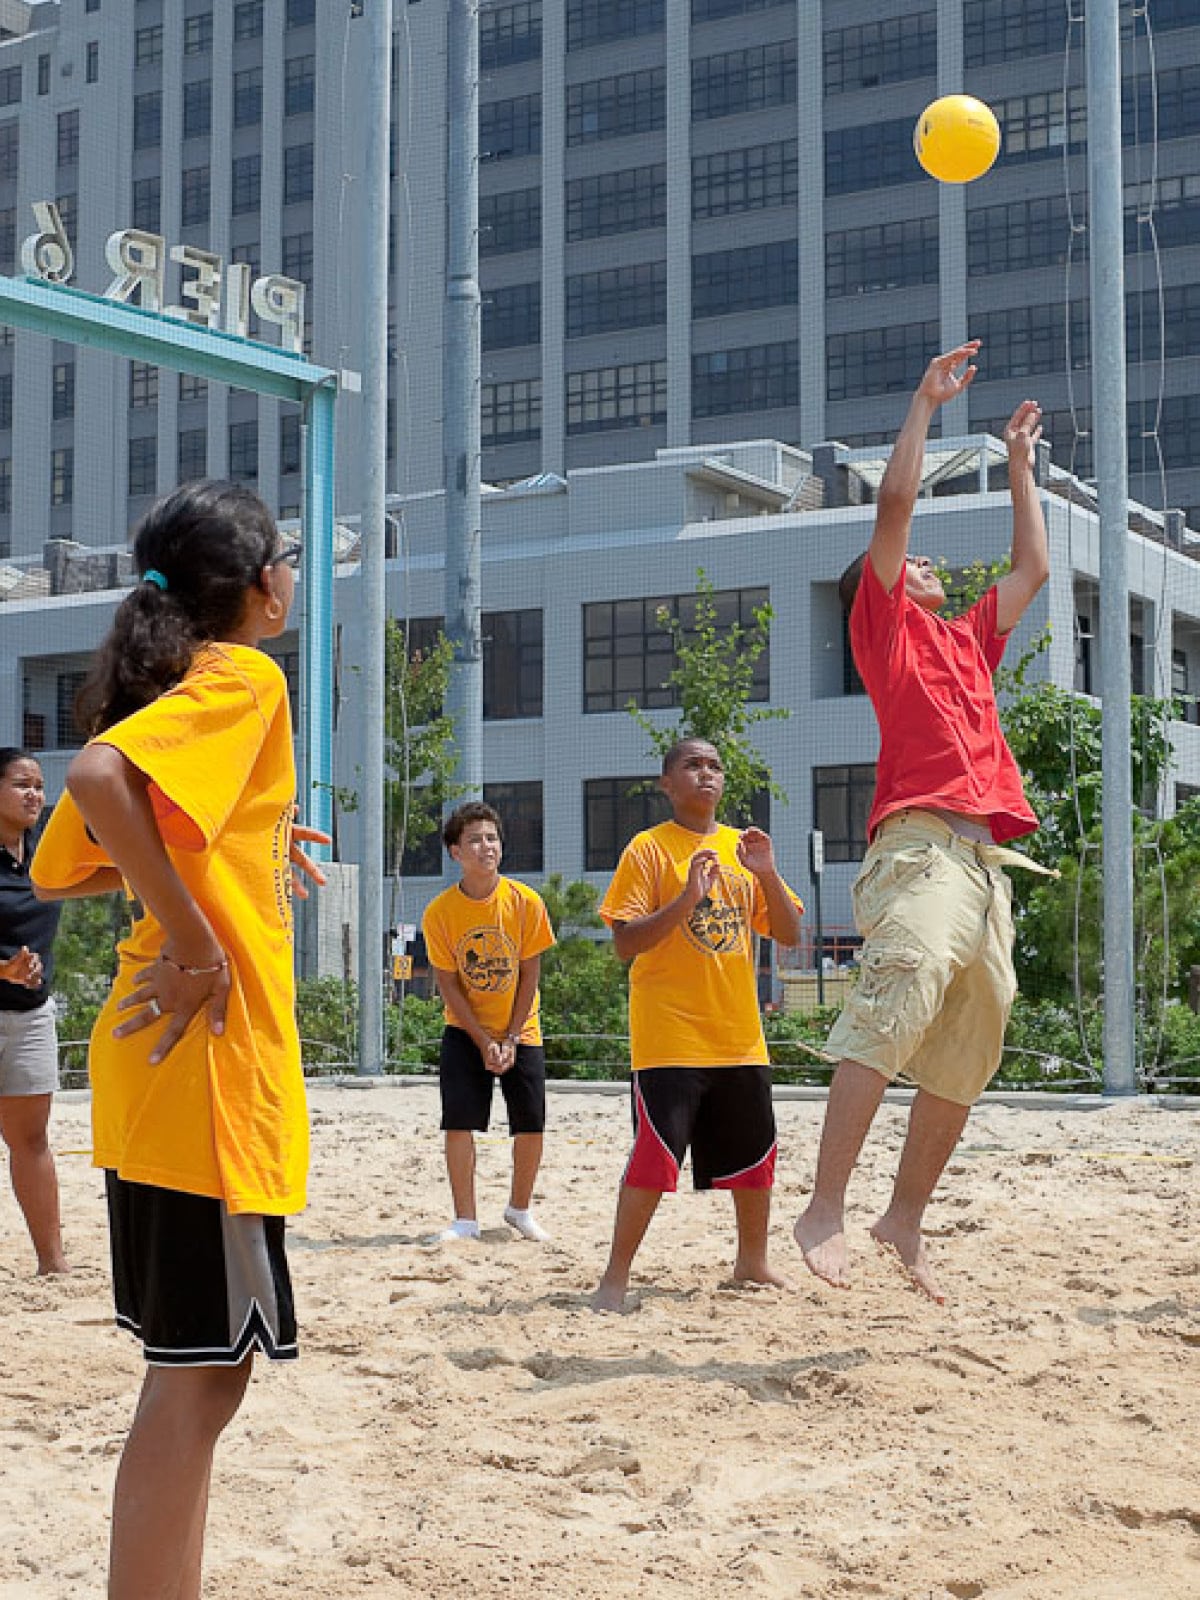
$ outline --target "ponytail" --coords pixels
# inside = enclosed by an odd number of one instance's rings
[[[157,502],[138,525],[133,538],[133,556],[140,580],[122,601],[76,701],[76,715],[84,732],[93,737],[153,701],[182,679],[202,645],[230,636],[244,616],[247,590],[260,582],[262,570],[275,552],[279,537],[269,510],[253,492],[227,481],[205,480],[184,485]]]

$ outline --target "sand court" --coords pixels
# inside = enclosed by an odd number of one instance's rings
[[[981,1106],[928,1214],[935,1258],[953,1298],[941,1309],[917,1296],[865,1238],[898,1153],[904,1107],[884,1106],[853,1194],[854,1290],[840,1294],[809,1279],[789,1234],[812,1172],[823,1104],[784,1100],[773,1246],[791,1293],[731,1285],[732,1209],[727,1195],[667,1197],[635,1265],[636,1313],[596,1318],[586,1304],[603,1264],[631,1125],[625,1096],[552,1094],[538,1213],[555,1236],[549,1247],[520,1242],[500,1220],[509,1178],[506,1137],[480,1139],[481,1241],[428,1246],[448,1216],[434,1086],[362,1090],[315,1087],[312,1204],[289,1232],[303,1351],[299,1364],[260,1370],[217,1455],[205,1593],[227,1600],[553,1596],[558,1600],[722,1594],[888,1600],[1189,1600],[1200,1592],[1200,1256],[1197,1245],[1200,1116],[1136,1101],[1088,1111]],[[101,1176],[88,1165],[87,1104],[60,1101],[53,1125],[72,1278],[34,1281],[28,1243],[11,1195],[0,1201],[0,1590],[2,1600],[71,1600],[102,1593],[112,1479],[142,1373],[138,1347],[111,1325]]]

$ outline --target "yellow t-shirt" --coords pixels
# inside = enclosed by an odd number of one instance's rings
[[[456,971],[478,1023],[493,1035],[503,1035],[507,1030],[519,979],[519,963],[541,954],[556,942],[545,906],[537,892],[519,882],[501,876],[493,893],[483,901],[470,898],[458,884],[437,896],[425,910],[422,927],[431,964],[444,971]],[[541,1045],[540,994],[536,992],[520,1037],[523,1044]],[[462,1028],[465,1024],[447,1007],[446,1024]]]
[[[692,858],[701,849],[713,849],[719,857],[720,878],[689,919],[656,945],[635,957],[630,968],[629,1009],[632,1062],[634,1071],[663,1066],[714,1067],[768,1063],[758,1002],[752,932],[769,935],[769,918],[764,893],[756,878],[737,859],[738,830],[719,824],[714,834],[699,835],[670,820],[637,835],[625,849],[598,913],[608,923],[631,922],[656,912],[677,898],[686,884]]]
[[[149,777],[152,806],[172,863],[209,920],[229,960],[231,984],[224,1034],[212,1036],[202,1011],[161,1065],[148,1064],[159,1025],[115,1041],[118,1001],[135,986],[134,973],[153,961],[165,940],[162,927],[146,912],[119,948],[119,971],[91,1038],[94,1163],[134,1182],[224,1199],[230,1211],[285,1215],[304,1209],[308,1158],[308,1121],[295,1012],[289,855],[295,782],[290,716],[285,681],[279,667],[259,649],[222,643],[204,648],[180,684],[98,736]],[[52,890],[79,882],[108,859],[89,836],[74,801],[65,793],[50,819],[32,865],[33,880]]]

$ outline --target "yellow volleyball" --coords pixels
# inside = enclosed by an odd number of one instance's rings
[[[967,183],[980,177],[990,169],[999,152],[1001,136],[997,119],[988,105],[974,97],[959,94],[941,97],[930,104],[918,119],[914,132],[914,151],[921,166],[934,178],[945,183]]]

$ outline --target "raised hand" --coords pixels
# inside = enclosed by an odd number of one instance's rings
[[[715,850],[705,848],[696,852],[691,859],[687,880],[684,892],[693,907],[702,901],[719,878],[719,858]]]
[[[937,408],[955,398],[967,388],[976,374],[977,368],[972,362],[981,347],[981,340],[972,340],[950,351],[932,358],[916,392]]]
[[[756,876],[775,871],[775,864],[772,842],[768,834],[760,828],[750,827],[741,834],[736,849],[738,859],[742,866]]]
[[[1038,402],[1026,399],[1018,405],[1004,430],[1004,441],[1007,447],[1010,469],[1025,469],[1032,472],[1036,463],[1036,446],[1042,435],[1042,412]]]

